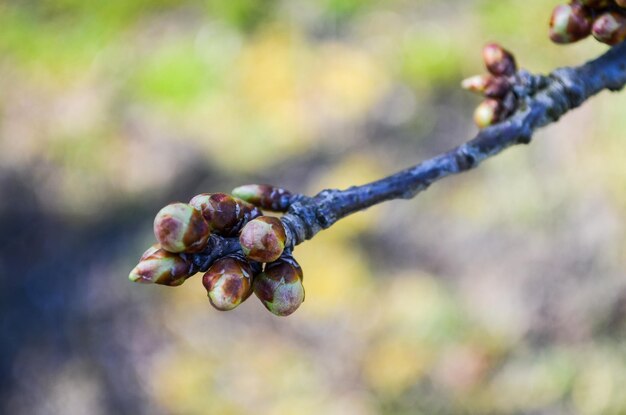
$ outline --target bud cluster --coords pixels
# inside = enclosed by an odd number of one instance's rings
[[[484,128],[500,122],[510,116],[517,109],[517,100],[513,91],[517,66],[514,56],[508,51],[497,44],[488,44],[483,49],[483,58],[488,74],[474,76],[464,80],[461,85],[464,89],[483,95],[486,99],[474,110],[474,121],[479,128]]]
[[[273,216],[264,216],[261,208],[284,213],[296,197],[287,190],[267,185],[246,185],[234,189],[232,195],[221,193],[205,193],[194,196],[189,203],[173,203],[166,206],[157,213],[154,222],[154,233],[158,243],[147,250],[129,276],[130,281],[145,283],[153,283],[170,286],[179,286],[197,270],[192,264],[190,256],[197,253],[206,253],[211,234],[226,238],[238,238],[242,252],[229,254],[215,260],[203,277],[202,282],[207,291],[210,303],[218,310],[232,310],[248,298],[253,291],[268,310],[276,315],[285,316],[294,312],[304,300],[304,289],[302,283],[302,270],[290,253],[285,251],[286,231],[280,219]]]
[[[553,11],[550,21],[550,37],[553,42],[560,44],[574,43],[591,35],[600,42],[610,45],[618,44],[626,39],[626,0],[573,0],[568,4],[558,5]]]

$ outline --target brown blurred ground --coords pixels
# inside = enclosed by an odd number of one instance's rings
[[[390,0],[256,1],[123,1],[9,1],[0,5],[0,366],[0,412],[10,414],[321,414],[626,414],[626,236],[626,115],[626,94],[603,94],[538,135],[531,146],[512,149],[468,174],[441,182],[415,200],[392,202],[345,220],[295,250],[305,272],[306,302],[291,318],[273,318],[254,297],[229,314],[212,310],[197,276],[178,289],[132,285],[126,276],[145,247],[152,243],[151,220],[162,204],[204,191],[225,191],[247,182],[269,182],[305,193],[362,183],[405,167],[466,140],[476,132],[469,119],[477,99],[457,88],[461,78],[482,72],[479,53],[482,44],[496,39],[515,52],[522,66],[537,72],[585,61],[605,49],[591,41],[565,48],[548,43],[545,22],[555,2]]]

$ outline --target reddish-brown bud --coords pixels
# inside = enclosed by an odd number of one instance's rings
[[[282,212],[287,210],[290,204],[292,196],[291,192],[281,188],[269,185],[250,184],[238,187],[232,190],[232,195],[261,208],[269,210]]]
[[[154,233],[162,248],[171,252],[200,252],[206,245],[210,232],[209,226],[199,211],[190,205],[183,203],[174,203],[166,206],[158,212],[155,218],[154,225]]]
[[[486,45],[483,49],[483,57],[486,67],[490,73],[496,76],[511,76],[515,74],[517,70],[516,62],[514,56],[508,51],[499,45],[494,43]]]
[[[618,6],[622,8],[626,8],[626,0],[615,0],[615,1]]]
[[[603,43],[610,45],[614,45],[620,43],[626,39],[626,16],[614,11],[605,13],[598,17],[593,24],[592,31],[594,38]]]
[[[474,120],[476,124],[479,128],[485,128],[494,124],[500,121],[504,118],[505,110],[504,104],[500,101],[495,99],[488,99],[479,104],[474,113]]]
[[[261,216],[247,223],[242,229],[239,240],[244,254],[246,257],[252,260],[265,263],[274,261],[278,259],[284,250],[286,237],[285,230],[280,219],[273,217],[265,216]]]
[[[564,44],[576,42],[588,36],[591,32],[592,17],[585,7],[578,3],[573,3],[566,5],[558,5],[553,11],[550,21],[550,38],[554,43]]]
[[[224,193],[205,193],[194,196],[189,203],[200,211],[214,233],[225,236],[232,236],[237,235],[245,223],[254,218],[262,215],[261,211],[253,205]]]
[[[461,86],[463,88],[472,92],[478,93],[491,98],[502,98],[512,89],[511,85],[505,77],[496,77],[492,75],[477,75],[463,80]]]
[[[303,273],[301,268],[293,257],[285,255],[276,261],[266,265],[264,272],[255,277],[253,286],[255,294],[269,311],[278,316],[286,316],[291,314],[298,308],[305,298],[305,291],[302,283],[303,279]]]
[[[190,275],[191,265],[178,254],[169,252],[161,248],[157,245],[152,245],[142,256],[137,266],[133,269],[129,275],[129,280],[140,283],[153,283],[170,286],[177,286],[182,284]]]
[[[203,277],[203,284],[207,291],[210,302],[216,309],[223,311],[232,310],[240,304],[252,294],[252,285],[253,271],[251,266],[244,258],[237,256],[228,256],[215,261]]]
[[[205,193],[194,196],[189,203],[197,209],[201,211],[204,218],[210,226],[212,232],[223,235],[230,235],[238,225],[241,208],[233,196],[223,193]]]

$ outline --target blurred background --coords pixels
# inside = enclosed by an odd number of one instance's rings
[[[273,317],[254,296],[233,312],[221,313],[211,308],[198,276],[178,288],[131,284],[126,275],[153,240],[151,221],[159,208],[171,201],[185,201],[198,192],[226,191],[245,183],[271,183],[304,193],[363,183],[409,166],[471,138],[477,132],[470,119],[478,98],[459,89],[460,79],[483,72],[480,48],[494,39],[515,52],[522,67],[538,72],[581,63],[606,49],[589,40],[567,48],[554,45],[547,39],[547,19],[557,1],[468,0],[218,0],[196,1],[154,0],[13,0],[0,3],[0,413],[9,414],[626,414],[626,136],[626,94],[603,94],[537,135],[531,146],[513,148],[471,172],[441,182],[414,200],[392,202],[350,217],[295,250],[305,274],[306,301],[291,318]]]

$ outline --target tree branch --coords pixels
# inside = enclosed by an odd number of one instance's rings
[[[314,197],[299,195],[295,196],[287,212],[281,219],[287,234],[286,247],[290,250],[347,215],[360,211],[387,200],[412,198],[438,180],[453,174],[458,174],[476,167],[484,160],[515,144],[530,144],[533,133],[539,128],[555,122],[567,112],[579,106],[591,97],[604,90],[617,91],[622,89],[626,83],[626,42],[614,47],[598,58],[578,67],[557,69],[547,76],[535,75],[520,70],[516,75],[514,92],[519,102],[519,109],[505,121],[480,131],[473,139],[447,152],[434,157],[419,164],[374,182],[341,190],[334,189],[324,190]],[[229,253],[240,251],[237,238],[225,238],[213,235],[204,253],[189,255],[196,271],[204,271],[217,259]]]

